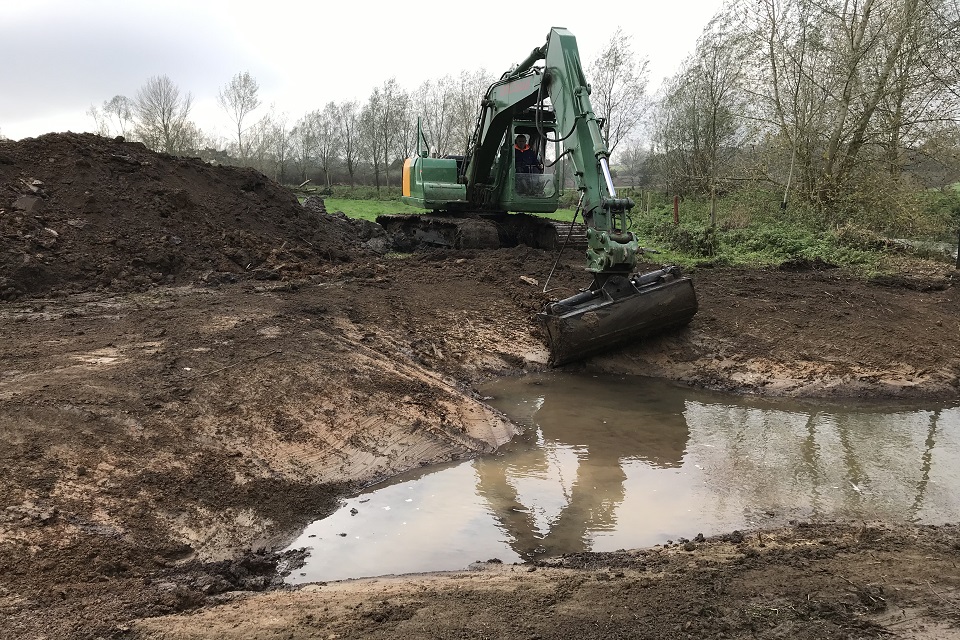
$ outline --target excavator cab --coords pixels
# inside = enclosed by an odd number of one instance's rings
[[[520,120],[515,122],[504,139],[504,146],[510,148],[501,150],[498,161],[504,163],[500,173],[505,174],[505,184],[501,192],[501,207],[507,211],[534,213],[552,213],[558,209],[562,183],[555,161],[559,153],[559,143],[556,139],[552,125]]]

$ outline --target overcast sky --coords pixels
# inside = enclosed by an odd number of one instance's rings
[[[254,115],[263,114],[270,104],[293,120],[332,100],[365,99],[373,88],[392,76],[407,90],[414,90],[422,81],[481,68],[498,75],[542,44],[551,26],[567,27],[577,38],[582,58],[587,64],[620,26],[633,37],[634,50],[651,61],[651,91],[691,52],[702,29],[720,7],[720,0],[686,0],[660,3],[545,0],[530,2],[424,0],[376,2],[342,0],[335,2],[187,0],[0,0],[0,133],[16,140],[53,131],[89,131],[95,127],[86,111],[120,93],[132,98],[149,77],[164,74],[195,99],[191,117],[205,133],[229,136],[230,120],[216,105],[216,92],[236,74],[247,70],[259,83],[263,105]]]

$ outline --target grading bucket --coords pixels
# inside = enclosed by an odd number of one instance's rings
[[[549,304],[537,317],[543,324],[549,337],[551,355],[549,364],[556,366],[579,360],[618,347],[662,330],[687,324],[697,312],[698,304],[692,282],[689,277],[683,277],[678,267],[670,266],[657,271],[630,276],[613,274],[600,285],[563,300]]]

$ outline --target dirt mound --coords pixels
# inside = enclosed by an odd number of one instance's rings
[[[47,134],[43,136],[0,145],[0,299],[104,288],[117,291],[135,290],[156,283],[176,283],[192,280],[217,281],[246,277],[274,279],[316,271],[324,262],[349,260],[356,253],[353,226],[345,220],[303,209],[292,193],[253,169],[208,165],[199,159],[174,157],[149,151],[141,144],[87,134]]]

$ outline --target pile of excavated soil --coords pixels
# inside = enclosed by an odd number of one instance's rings
[[[356,254],[353,226],[341,218],[318,215],[301,207],[294,195],[253,169],[210,165],[198,159],[174,157],[150,152],[143,144],[85,134],[51,134],[0,145],[0,299],[102,288],[114,291],[136,290],[156,283],[171,284],[200,279],[208,281],[248,275],[262,280],[313,273],[321,262],[347,260]]]
[[[246,605],[237,593],[277,588],[284,560],[270,553],[358,487],[418,466],[491,452],[513,434],[514,427],[481,401],[470,385],[493,376],[545,369],[546,347],[533,316],[548,298],[569,295],[588,282],[579,252],[564,254],[545,295],[541,291],[556,255],[522,246],[492,251],[430,251],[407,256],[369,254],[358,243],[373,236],[372,229],[298,205],[291,195],[256,172],[152,154],[138,145],[67,133],[0,145],[0,295],[0,392],[0,637],[258,637],[339,634],[343,637],[571,637],[644,637],[703,637],[705,624],[727,637],[869,637],[881,623],[863,619],[885,598],[889,615],[927,616],[943,597],[951,602],[933,621],[948,625],[957,606],[947,567],[955,559],[956,529],[902,529],[850,543],[850,530],[816,531],[797,552],[756,545],[664,560],[659,552],[577,558],[549,567],[515,567],[487,582],[485,572],[424,592],[362,587],[317,598],[280,592]],[[960,362],[960,297],[947,268],[911,264],[912,277],[870,282],[842,272],[714,269],[693,273],[702,308],[689,326],[577,366],[595,371],[659,376],[718,389],[768,394],[957,397]],[[138,620],[226,601],[239,618],[213,623],[207,615],[136,626]],[[626,598],[629,610],[598,609],[594,603]],[[832,575],[828,588],[815,592],[823,570]],[[786,570],[795,589],[777,587]],[[433,612],[443,612],[438,632],[432,629]],[[662,612],[663,622],[643,620],[653,612]]]

